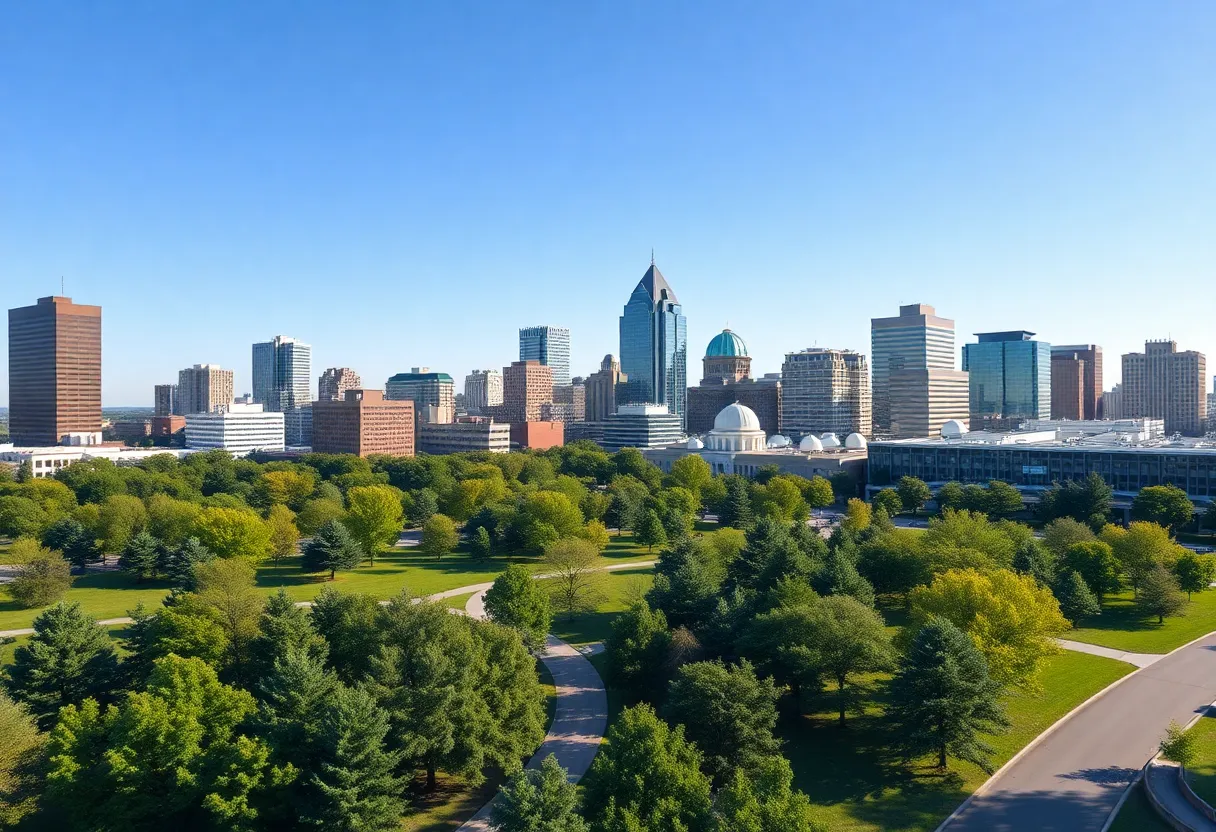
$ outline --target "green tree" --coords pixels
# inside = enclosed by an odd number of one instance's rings
[[[402,794],[406,782],[395,772],[403,754],[386,749],[385,740],[390,728],[387,716],[370,693],[362,689],[339,686],[325,704],[309,784],[315,797],[305,803],[301,815],[305,825],[340,832],[389,832],[400,828],[404,804]]]
[[[719,510],[719,523],[724,526],[728,526],[736,528],[746,528],[751,524],[753,513],[747,481],[740,476],[735,475],[726,478],[726,493]]]
[[[719,662],[697,662],[681,667],[669,687],[664,715],[671,723],[683,725],[687,738],[702,752],[702,768],[715,784],[723,786],[731,781],[736,770],[750,771],[766,757],[779,753],[780,744],[773,732],[777,721],[776,701],[779,693],[771,678],[758,679],[750,662],[743,660],[737,667],[729,667]]]
[[[0,745],[0,827],[15,827],[21,819],[35,811],[42,784],[40,776],[44,758],[44,737],[38,731],[35,721],[23,706],[15,702],[0,689],[0,736],[5,739]]]
[[[1145,575],[1159,565],[1171,568],[1187,550],[1174,542],[1167,529],[1153,522],[1134,521],[1125,529],[1110,524],[1101,531],[1100,539],[1111,546],[1112,552],[1122,567],[1136,594]]]
[[[700,501],[702,489],[713,479],[712,470],[707,462],[698,455],[690,454],[677,459],[672,465],[670,475],[672,480],[675,484],[688,490]]]
[[[374,565],[375,554],[385,546],[396,542],[401,531],[404,520],[400,492],[388,485],[377,485],[352,488],[347,494],[347,513],[343,521]]]
[[[6,668],[5,685],[13,698],[25,704],[44,727],[49,726],[61,706],[82,703],[86,698],[107,699],[117,682],[117,659],[114,647],[106,631],[96,626],[92,618],[84,614],[79,604],[59,602],[39,614],[33,622],[34,632],[28,642],[17,647],[13,655],[13,663]]]
[[[1159,744],[1159,750],[1164,758],[1177,763],[1185,769],[1193,764],[1199,753],[1199,743],[1197,735],[1188,731],[1175,721],[1171,720],[1165,736]]]
[[[963,499],[963,489],[961,484],[957,482],[951,481],[942,485],[935,496],[935,500],[939,511],[943,511],[947,509],[958,510],[962,509]]]
[[[881,616],[870,607],[848,596],[829,596],[818,600],[810,608],[808,640],[804,645],[812,672],[835,681],[839,720],[844,725],[847,710],[852,703],[855,686],[852,682],[855,676],[887,669],[892,665],[894,654]]]
[[[296,554],[300,533],[295,523],[295,515],[286,505],[275,503],[269,510],[266,518],[266,522],[270,535],[270,557],[273,565],[277,568],[283,560]]]
[[[825,595],[850,597],[867,607],[873,607],[875,603],[875,595],[873,587],[860,573],[849,556],[838,547],[829,552],[823,568],[813,577],[812,586],[819,592]]]
[[[409,492],[403,506],[406,510],[407,519],[412,526],[421,527],[430,517],[439,512],[439,505],[438,496],[432,488],[422,488],[415,491]]]
[[[652,509],[644,512],[635,531],[635,539],[638,543],[647,545],[648,551],[652,551],[655,544],[661,545],[666,543],[667,537],[664,527],[656,511]]]
[[[1121,585],[1120,574],[1120,565],[1109,545],[1101,541],[1074,543],[1065,551],[1059,568],[1077,571],[1101,604],[1106,595],[1118,591]]]
[[[44,546],[60,552],[74,566],[83,572],[88,564],[101,560],[102,555],[91,532],[75,518],[62,518],[52,523],[42,532],[41,539]]]
[[[194,523],[202,507],[194,502],[174,498],[166,494],[153,494],[148,501],[147,512],[148,516],[147,531],[166,547],[174,548],[182,544],[189,536]]]
[[[1187,592],[1188,600],[1194,592],[1206,591],[1216,577],[1216,561],[1210,556],[1200,556],[1189,550],[1180,555],[1174,566],[1173,571],[1181,590]]]
[[[363,681],[371,668],[371,659],[380,652],[383,636],[383,609],[375,598],[369,595],[338,592],[327,585],[313,601],[311,621],[313,626],[329,645],[328,662],[345,684],[353,685]]]
[[[37,536],[49,522],[47,514],[38,503],[25,497],[12,494],[0,495],[0,534],[8,537]]]
[[[125,571],[135,575],[137,583],[141,583],[146,579],[155,576],[163,560],[162,550],[159,541],[146,531],[141,531],[130,537],[123,549],[119,561],[119,567]]]
[[[173,588],[184,591],[193,591],[195,584],[194,574],[196,566],[214,559],[215,555],[196,538],[189,537],[175,549],[167,553],[162,571],[166,574]]]
[[[248,675],[250,645],[259,633],[259,626],[264,604],[263,596],[255,587],[255,574],[251,565],[244,559],[217,559],[195,566],[195,596],[200,605],[209,610],[225,635],[228,643],[226,665],[237,681],[245,681]]]
[[[1000,517],[1015,514],[1023,509],[1023,501],[1021,493],[1013,486],[1008,483],[998,480],[991,480],[986,487],[987,497],[987,513]]]
[[[578,795],[576,786],[569,782],[566,770],[561,767],[553,754],[548,754],[537,769],[520,769],[503,785],[491,812],[491,823],[496,832],[587,832],[587,824],[577,812]]]
[[[813,610],[815,600],[808,603],[780,606],[761,614],[745,624],[740,634],[737,647],[741,654],[757,662],[762,671],[772,675],[781,683],[789,687],[796,705],[800,705],[804,689],[817,690],[820,685],[820,667],[811,650],[818,637],[818,619]]]
[[[459,542],[459,535],[455,522],[450,518],[441,514],[434,514],[424,523],[419,551],[425,554],[433,555],[438,559],[454,550]]]
[[[1031,539],[1018,546],[1015,552],[1012,564],[1012,569],[1020,574],[1031,575],[1038,582],[1043,585],[1049,585],[1053,583],[1056,572],[1056,564],[1055,555],[1036,539]]]
[[[672,728],[658,718],[648,705],[626,708],[610,729],[585,781],[584,810],[594,830],[608,832],[619,830],[677,830],[692,832],[710,832],[713,823],[709,778],[701,771],[701,754],[685,737],[682,727]]]
[[[544,561],[545,572],[549,575],[550,591],[555,606],[569,618],[576,613],[593,609],[603,596],[601,589],[602,579],[598,571],[599,556],[594,546],[585,540],[573,538],[553,542],[545,548]]]
[[[806,795],[792,789],[793,773],[788,760],[773,754],[760,760],[748,771],[736,770],[730,782],[718,793],[714,806],[718,829],[722,832],[825,832],[824,828],[814,822],[811,804]]]
[[[862,544],[859,548],[857,570],[871,585],[875,593],[901,595],[906,607],[911,590],[917,586],[928,584],[932,577],[928,559],[919,551],[920,533],[914,530],[898,529],[886,534],[880,535]]]
[[[219,558],[244,557],[256,563],[270,553],[270,530],[266,523],[253,511],[246,509],[215,507],[206,507],[200,513],[195,522],[192,535]]]
[[[1144,576],[1136,603],[1146,614],[1157,616],[1159,625],[1166,615],[1174,615],[1181,611],[1187,602],[1180,591],[1178,582],[1174,575],[1162,565],[1158,565]]]
[[[652,610],[644,600],[633,604],[613,621],[611,633],[606,642],[606,674],[608,683],[634,701],[644,698],[645,693],[654,689],[664,678],[671,638],[665,616],[661,610]]]
[[[544,647],[552,616],[549,596],[526,568],[520,565],[511,565],[497,577],[485,596],[485,608],[490,620],[519,631],[529,649],[537,652]]]
[[[324,638],[314,630],[309,611],[296,605],[296,602],[281,588],[266,601],[259,622],[259,632],[250,643],[251,678],[258,680],[265,678],[273,671],[277,660],[293,650],[304,652],[322,664],[328,653],[328,645]]]
[[[928,485],[921,479],[910,476],[905,476],[900,479],[897,488],[898,495],[904,508],[911,510],[914,516],[918,513],[921,508],[933,497],[932,492]]]
[[[40,551],[33,556],[23,560],[16,565],[12,581],[7,586],[7,590],[18,605],[26,609],[46,606],[58,600],[72,585],[70,565],[57,553],[38,547]]]
[[[1162,485],[1143,487],[1132,501],[1131,514],[1133,519],[1157,523],[1175,533],[1183,526],[1191,522],[1195,513],[1195,508],[1185,491],[1173,485]]]
[[[345,510],[340,496],[336,498],[320,498],[307,501],[295,519],[298,528],[302,536],[312,536],[322,527],[332,520],[341,520],[345,515]]]
[[[485,559],[491,557],[493,548],[492,539],[489,530],[484,526],[478,526],[473,532],[469,542],[470,551],[473,556],[479,559]]]
[[[1094,533],[1089,526],[1070,517],[1062,517],[1053,520],[1045,525],[1043,532],[1043,545],[1058,559],[1062,559],[1067,551],[1073,544],[1090,542],[1096,539]]]
[[[877,493],[873,498],[872,502],[875,509],[880,508],[886,512],[889,517],[893,517],[901,513],[904,509],[901,496],[895,489],[889,488],[884,488]]]
[[[1040,496],[1039,515],[1045,522],[1065,516],[1085,525],[1096,532],[1101,529],[1109,517],[1113,498],[1113,491],[1097,472],[1090,472],[1083,481],[1067,481],[1062,486],[1058,483]]]
[[[1001,687],[989,674],[986,660],[969,636],[945,619],[933,619],[917,632],[890,686],[891,703],[887,712],[909,756],[936,753],[938,768],[946,769],[948,754],[970,762],[990,773],[993,769],[990,757],[994,750],[980,737],[1008,728],[1009,722],[999,703]]]
[[[364,558],[364,551],[348,530],[346,526],[339,521],[331,520],[304,546],[302,560],[302,569],[307,572],[330,572],[330,580],[334,580],[337,570],[347,571],[356,568]]]
[[[98,537],[102,540],[103,549],[109,553],[118,553],[122,551],[129,540],[147,525],[147,511],[141,499],[127,494],[115,494],[108,497],[100,504],[99,513]]]
[[[1082,578],[1075,570],[1069,569],[1063,572],[1057,580],[1054,593],[1059,603],[1061,612],[1075,627],[1081,619],[1098,615],[1102,612],[1099,603]]]
[[[75,827],[110,831],[158,828],[198,828],[206,824],[228,829],[247,829],[257,817],[256,798],[262,790],[292,776],[292,771],[276,769],[269,764],[269,750],[263,742],[238,732],[237,728],[255,709],[252,695],[220,683],[213,669],[199,659],[168,656],[157,661],[144,691],[132,693],[120,704],[103,711],[93,699],[65,708],[50,738],[49,796],[73,818]]]
[[[817,510],[828,507],[835,502],[835,496],[830,482],[822,476],[816,475],[809,482],[804,492],[804,498],[812,509]]]
[[[607,529],[601,520],[590,520],[580,531],[578,536],[592,544],[598,552],[602,553],[607,548],[609,541],[609,537]]]
[[[863,531],[869,527],[872,519],[870,505],[857,498],[850,498],[846,504],[845,516],[841,522],[841,529],[847,533],[855,535]]]

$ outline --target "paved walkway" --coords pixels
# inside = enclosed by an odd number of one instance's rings
[[[1119,650],[1081,642],[1077,642],[1063,639],[1057,639],[1057,643],[1065,649],[1113,659],[1125,662],[1140,668],[1147,667],[1162,658],[1166,654],[1148,654],[1127,652]]]
[[[1123,793],[1149,759],[1153,757],[1171,719],[1184,725],[1216,699],[1216,632],[1183,647],[1124,677],[1071,712],[1034,740],[982,786],[938,828],[952,832],[1028,832],[1032,830],[1080,832],[1101,830]]]
[[[1147,766],[1145,787],[1151,790],[1154,797],[1164,805],[1174,816],[1193,832],[1216,832],[1216,825],[1186,799],[1178,781],[1179,774],[1177,765],[1167,761],[1159,760]]]

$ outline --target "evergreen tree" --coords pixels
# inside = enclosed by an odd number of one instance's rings
[[[1061,613],[1075,626],[1083,618],[1099,615],[1101,611],[1099,603],[1082,578],[1075,570],[1069,569],[1063,572],[1057,580],[1053,593],[1059,602]]]
[[[751,523],[753,514],[747,480],[740,476],[731,476],[726,479],[726,496],[721,506],[719,522],[723,526],[728,526],[738,528],[747,528]]]
[[[1075,543],[1069,546],[1062,559],[1061,568],[1076,570],[1101,604],[1106,594],[1117,591],[1121,584],[1120,574],[1121,568],[1109,545],[1101,541]]]
[[[633,605],[613,621],[611,634],[606,643],[606,673],[609,684],[623,692],[632,701],[643,699],[646,692],[652,692],[661,683],[671,637],[663,611],[652,611],[644,600]]]
[[[326,523],[303,549],[302,567],[305,572],[330,572],[330,580],[334,579],[338,570],[346,571],[357,567],[364,557],[364,552],[343,523],[333,520]]]
[[[354,685],[363,681],[370,671],[372,659],[379,653],[383,639],[382,620],[385,612],[375,598],[369,595],[338,592],[327,585],[314,600],[312,610],[312,625],[329,645],[328,664],[347,685]]]
[[[887,712],[910,757],[935,752],[939,768],[946,768],[948,754],[973,763],[990,773],[992,748],[980,739],[980,733],[992,733],[1008,727],[1009,723],[999,703],[1000,686],[990,677],[986,661],[969,636],[944,619],[935,618],[920,629],[904,657],[890,687],[891,704]]]
[[[432,489],[424,488],[411,492],[412,500],[409,506],[407,519],[412,526],[422,526],[432,516],[438,512],[439,508],[437,495]]]
[[[667,542],[667,535],[658,513],[653,508],[643,512],[635,531],[635,540],[639,543],[648,546],[648,551],[652,551],[654,545],[661,545]]]
[[[102,553],[93,535],[82,523],[71,517],[63,517],[53,522],[42,532],[41,539],[43,545],[53,550],[60,551],[71,564],[82,572],[88,564],[102,560]]]
[[[478,526],[473,532],[470,541],[470,551],[473,556],[479,559],[486,559],[492,555],[492,539],[489,530],[484,526]]]
[[[189,537],[177,548],[167,553],[161,571],[165,573],[174,589],[187,592],[193,591],[195,587],[195,566],[213,560],[216,556],[195,537]]]
[[[516,772],[502,788],[491,812],[491,823],[496,832],[586,832],[587,824],[577,812],[578,795],[576,786],[568,781],[568,774],[560,765],[553,754],[549,754],[538,769],[522,769]]]
[[[281,588],[267,600],[259,621],[259,633],[250,644],[251,679],[263,679],[273,671],[276,660],[292,649],[302,650],[323,664],[328,653],[328,644],[313,628],[310,613],[305,609],[296,605],[295,601]]]
[[[6,687],[15,700],[25,703],[44,727],[49,726],[61,706],[82,703],[87,697],[106,701],[118,681],[116,652],[108,634],[81,610],[80,604],[60,602],[41,613],[33,622],[34,632],[29,641],[15,649],[12,665],[7,668]]]
[[[123,570],[135,575],[137,583],[142,583],[146,578],[154,577],[162,561],[162,553],[160,544],[147,530],[141,530],[129,539],[122,550],[119,561],[119,567]]]
[[[388,717],[371,694],[361,689],[339,686],[324,706],[309,785],[311,793],[301,809],[303,825],[339,832],[387,832],[400,828],[404,804],[402,797],[405,781],[395,772],[403,754],[387,750],[384,742],[389,729]]]
[[[846,548],[839,546],[829,551],[825,566],[813,579],[812,584],[816,591],[825,595],[838,595],[849,596],[869,607],[873,607],[875,602],[874,590],[868,581],[860,575]]]
[[[549,596],[526,568],[518,564],[510,566],[496,578],[485,596],[485,609],[490,619],[496,623],[513,628],[519,632],[528,648],[535,651],[543,649],[552,618]]]
[[[1015,553],[1012,564],[1014,570],[1021,574],[1027,574],[1033,576],[1040,585],[1047,586],[1052,584],[1055,573],[1055,559],[1051,552],[1037,540],[1032,539],[1020,544]]]
[[[1165,616],[1177,614],[1187,603],[1179,588],[1178,582],[1172,573],[1162,565],[1158,564],[1155,568],[1148,571],[1142,580],[1136,603],[1147,614],[1157,616],[1159,624],[1163,622]]]
[[[723,832],[827,832],[824,828],[813,821],[810,801],[804,793],[792,789],[793,773],[788,761],[781,756],[773,755],[760,760],[748,770],[736,770],[730,782],[718,794],[714,806],[718,831]]]

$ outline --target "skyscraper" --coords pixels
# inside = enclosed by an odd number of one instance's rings
[[[216,412],[232,403],[234,399],[233,371],[224,369],[214,364],[197,364],[192,367],[179,371],[178,394],[179,411],[183,416],[197,413]]]
[[[1051,350],[1052,406],[1052,418],[1057,419],[1091,420],[1104,418],[1102,410],[1103,378],[1103,355],[1100,345],[1080,345],[1053,346]],[[1079,372],[1081,380],[1074,393],[1073,381]],[[1076,407],[1078,396],[1080,407]]]
[[[39,298],[34,306],[9,309],[9,430],[16,445],[95,444],[101,442],[101,307],[76,304],[65,296]]]
[[[542,406],[553,401],[552,369],[534,360],[514,362],[503,369],[503,403],[500,410],[502,421],[513,424],[542,421]]]
[[[1146,342],[1144,353],[1131,353],[1122,355],[1123,418],[1156,418],[1164,420],[1166,434],[1203,435],[1206,417],[1206,360],[1204,354],[1193,351],[1179,352],[1173,340]]]
[[[453,378],[447,373],[431,372],[428,367],[413,367],[409,373],[399,373],[389,378],[386,383],[386,400],[408,400],[413,401],[418,422],[447,424],[453,421],[455,414],[455,395]]]
[[[311,402],[311,347],[295,339],[281,335],[268,342],[255,343],[252,348],[253,402],[263,404],[267,412],[284,412]]]
[[[571,383],[570,354],[570,329],[548,326],[535,326],[519,329],[519,361],[534,360],[552,369],[553,386],[568,387]]]
[[[620,370],[620,364],[612,354],[604,355],[599,371],[591,374],[586,381],[585,420],[589,422],[604,422],[615,413],[617,392],[628,379]]]
[[[319,378],[318,385],[318,399],[325,401],[343,401],[347,390],[361,389],[362,384],[359,374],[347,367],[335,367],[326,369]]]
[[[837,433],[842,438],[854,432],[867,436],[872,432],[870,379],[865,356],[849,351],[816,348],[787,354],[782,369],[780,409],[781,429],[796,440],[808,435],[829,432]]]
[[[680,416],[682,425],[686,412],[687,362],[687,324],[681,306],[673,291],[653,262],[633,291],[619,320],[620,342],[620,369],[628,378],[618,393],[618,404],[635,403],[652,403],[666,405],[671,413]]]
[[[163,417],[178,414],[180,409],[178,399],[178,384],[160,384],[154,386],[154,416]]]
[[[923,304],[901,305],[898,317],[872,318],[872,360],[873,431],[878,437],[893,434],[891,374],[903,370],[956,371],[955,358],[954,320],[937,317],[934,307]],[[911,391],[914,398],[929,402],[932,397],[928,391],[932,388],[943,388],[948,392],[959,383],[955,377],[934,378],[938,373],[931,372],[923,375],[916,374],[902,380],[905,385],[925,384],[925,388]],[[915,418],[918,414],[905,413],[913,422],[931,421]],[[965,418],[965,413],[959,413],[958,418]]]
[[[465,399],[465,407],[469,415],[481,415],[487,412],[488,408],[499,406],[503,401],[503,378],[500,371],[491,369],[476,370],[465,376],[463,392]]]
[[[963,345],[963,369],[969,373],[969,394],[971,429],[989,427],[1007,430],[1022,419],[1047,419],[1051,414],[1051,344],[1033,339],[1035,333],[1026,331],[977,333],[978,342]]]

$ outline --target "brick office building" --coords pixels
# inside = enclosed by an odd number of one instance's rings
[[[399,456],[413,456],[415,452],[415,416],[414,403],[409,400],[386,400],[381,390],[346,390],[342,401],[318,401],[313,404],[313,426],[312,451],[319,453],[347,453],[365,456],[380,454]]]

